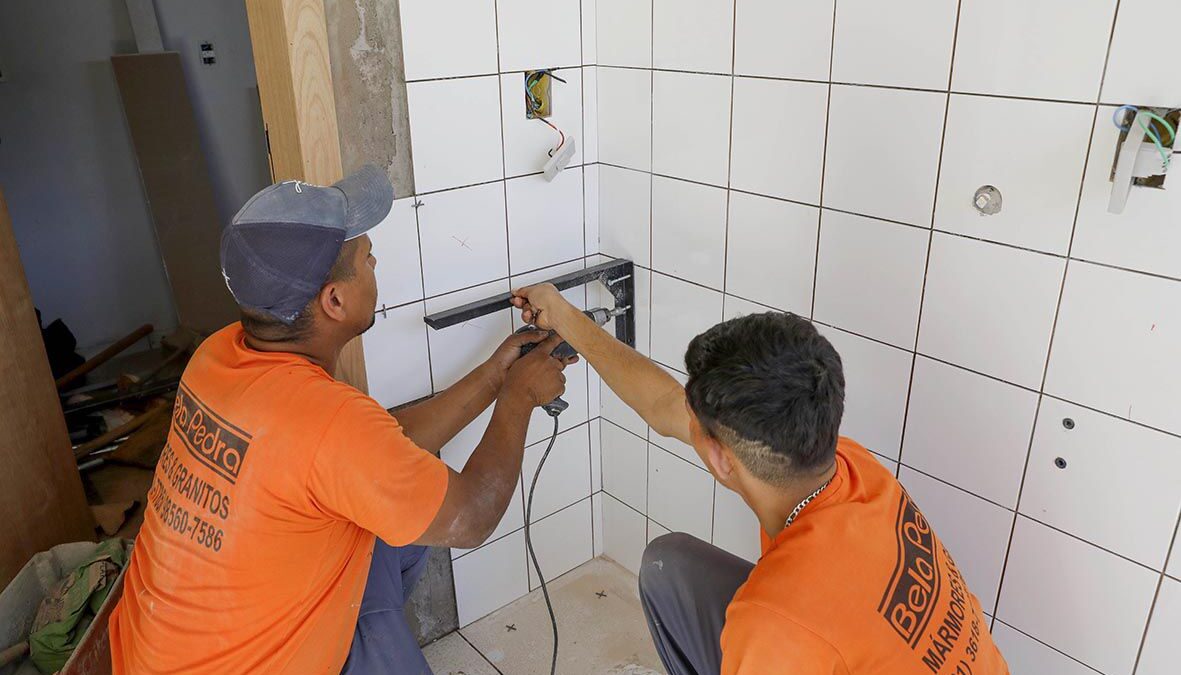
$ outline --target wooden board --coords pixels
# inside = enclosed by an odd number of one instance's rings
[[[67,430],[48,362],[2,191],[0,191],[0,353],[5,361],[0,384],[0,467],[0,520],[4,531],[0,554],[0,587],[6,586],[32,555],[60,543],[94,539],[93,523],[73,457]]]
[[[140,174],[152,216],[162,257],[181,325],[200,331],[213,332],[239,319],[238,309],[224,283],[220,267],[220,235],[223,225],[219,221],[205,156],[201,147],[198,127],[189,97],[179,55],[175,52],[118,55],[111,58],[138,162]]]
[[[296,179],[322,185],[334,183],[343,177],[323,0],[246,0],[247,12],[273,181]],[[355,386],[362,391],[367,391],[367,381],[361,341],[358,337],[345,346],[338,363],[336,377]]]

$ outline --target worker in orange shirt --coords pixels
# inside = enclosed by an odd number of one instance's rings
[[[583,355],[622,400],[638,412],[655,432],[691,444],[719,483],[739,494],[755,513],[761,526],[762,556],[755,565],[687,534],[675,533],[654,539],[644,552],[639,580],[641,599],[657,651],[670,675],[766,675],[778,672],[799,675],[1006,675],[1007,665],[992,640],[978,599],[969,592],[959,568],[902,486],[865,448],[838,434],[843,410],[845,384],[839,354],[811,323],[795,315],[773,312],[743,316],[715,326],[690,341],[685,358],[689,379],[684,388],[657,365],[607,334],[563,298],[552,285],[542,284],[513,292],[526,322],[555,330]]]
[[[389,213],[394,193],[383,171],[370,166],[330,187],[290,181],[267,187],[246,203],[222,234],[221,270],[243,318],[204,340],[181,377],[169,436],[149,492],[147,513],[126,573],[123,593],[109,624],[114,673],[208,673],[327,674],[430,673],[429,668],[404,618],[402,608],[425,563],[426,546],[472,548],[484,542],[502,518],[518,480],[531,410],[563,393],[565,363],[549,355],[561,340],[539,331],[512,336],[488,360],[447,390],[392,416],[370,397],[333,378],[343,346],[373,325],[377,291],[369,231]],[[485,434],[461,473],[448,468],[437,456],[439,449],[492,403],[496,405]],[[522,345],[543,341],[540,347],[521,358]]]

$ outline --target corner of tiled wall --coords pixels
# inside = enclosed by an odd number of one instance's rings
[[[1013,672],[1159,675],[1176,671],[1181,620],[1181,551],[1175,542],[1181,498],[1176,478],[1181,462],[1181,352],[1174,348],[1181,334],[1181,171],[1174,166],[1167,190],[1136,189],[1123,216],[1106,213],[1117,130],[1109,120],[1118,104],[1181,107],[1169,30],[1181,22],[1181,5],[1163,0],[964,0],[948,3],[858,0],[789,3],[772,0],[597,0],[598,230],[602,254],[633,259],[638,267],[640,350],[682,378],[684,349],[691,336],[722,319],[771,308],[810,317],[842,354],[848,382],[844,433],[869,447],[920,502],[979,596]],[[646,541],[670,529],[688,531],[747,558],[758,556],[757,525],[739,498],[713,483],[689,449],[657,436],[605,387],[601,389],[602,551],[635,571]],[[999,215],[981,217],[972,196],[983,184],[999,187],[1005,200]]]

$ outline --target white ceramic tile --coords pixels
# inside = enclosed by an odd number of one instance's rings
[[[814,204],[819,204],[828,99],[828,84],[744,78],[739,77],[734,82],[734,111],[730,185],[736,189]]]
[[[905,0],[883,3],[872,0],[842,0],[836,3],[836,24],[834,36],[832,73],[833,81],[855,83],[945,90],[948,86],[958,3],[948,2],[933,3],[925,0]]]
[[[802,2],[784,2],[780,0],[737,0],[736,27],[735,73],[743,75],[818,80],[828,80],[833,18],[833,0]]]
[[[536,521],[589,496],[592,492],[591,485],[589,439],[585,426],[579,426],[558,435],[542,470],[533,498],[532,520]],[[548,438],[526,448],[522,466],[522,477],[527,501],[538,463],[549,442]]]
[[[1111,121],[1114,108],[1101,106],[1098,110],[1072,248],[1073,257],[1177,278],[1181,278],[1181,229],[1175,226],[1181,218],[1181,190],[1175,189],[1181,182],[1181,161],[1173,160],[1163,190],[1134,186],[1123,214],[1112,214],[1107,211],[1112,188],[1111,175],[1119,132]]]
[[[597,0],[581,0],[581,25],[582,57],[584,64],[596,64],[598,51],[597,44],[597,17],[598,13]]]
[[[601,491],[603,487],[602,473],[601,432],[602,420],[598,418],[594,418],[588,424],[588,434],[590,446],[590,467],[591,487],[592,493]]]
[[[579,502],[534,523],[531,527],[531,538],[541,571],[547,583],[593,558],[592,529],[592,506],[589,498],[585,498]],[[540,587],[535,570],[530,563],[528,570],[531,591]]]
[[[628,406],[604,383],[601,389],[601,412],[603,419],[608,420],[638,436],[642,439],[646,439],[648,435],[648,426],[641,416]]]
[[[652,0],[597,0],[597,63],[608,65],[643,67],[650,67],[652,63]]]
[[[583,170],[583,201],[584,223],[584,254],[598,254],[600,246],[600,165],[587,165]]]
[[[561,144],[561,136],[539,119],[528,119],[525,112],[524,73],[510,73],[501,76],[501,96],[503,108],[504,161],[506,175],[510,177],[542,172],[550,157],[549,152]],[[574,137],[576,150],[569,163],[572,167],[582,163],[586,143],[583,138],[583,85],[581,67],[556,70],[555,74],[567,82],[551,81],[552,114],[548,121],[558,127],[569,138]]]
[[[674,72],[653,72],[652,162],[653,172],[720,186],[727,185],[729,156],[731,77]]]
[[[459,625],[463,627],[528,593],[528,581],[526,569],[526,556],[523,531],[519,531],[453,561],[453,570]]]
[[[1005,658],[1011,672],[1015,675],[1038,675],[1042,674],[1065,675],[1096,675],[1096,671],[998,621],[992,629],[992,635],[995,643]]]
[[[423,298],[423,293],[417,221],[413,204],[415,199],[396,199],[388,215],[379,225],[367,232],[373,244],[371,253],[377,258],[376,274],[379,306],[396,306]]]
[[[1181,84],[1176,77],[1176,40],[1164,39],[1162,27],[1181,27],[1181,3],[1165,2],[1150,0],[1123,0],[1120,4],[1103,83],[1102,100],[1107,103],[1149,105],[1173,108],[1181,102]]]
[[[1181,417],[1177,413],[1176,401],[1181,400],[1181,353],[1176,346],[1181,331],[1181,283],[1072,261],[1067,277],[1046,383],[1047,393],[1174,433],[1181,433]]]
[[[1137,675],[1169,675],[1176,672],[1181,659],[1181,647],[1177,642],[1177,636],[1181,635],[1181,581],[1166,578],[1162,582],[1149,625],[1138,667],[1136,671]]]
[[[714,288],[721,288],[723,283],[726,249],[727,192],[723,189],[657,176],[652,179],[652,251],[653,269]]]
[[[650,517],[673,531],[686,532],[705,541],[711,540],[713,504],[713,479],[710,474],[698,467],[655,446],[649,445],[649,484],[648,513]]]
[[[440,3],[435,0],[402,0],[399,5],[406,80],[497,73],[497,54],[495,4],[494,0],[461,0],[457,3]],[[456,16],[462,16],[464,21],[455,21]]]
[[[959,22],[952,87],[956,91],[1065,100],[1094,101],[1098,94],[1117,0],[963,0]]]
[[[432,672],[438,675],[497,675],[497,670],[469,643],[456,631],[423,648],[423,654]]]
[[[644,70],[599,67],[597,77],[598,154],[600,162],[646,171],[651,169],[652,131],[651,111],[652,107],[652,71]]]
[[[605,495],[601,492],[597,492],[591,496],[592,512],[592,526],[593,548],[592,552],[595,557],[604,556],[605,544],[604,537],[605,539],[603,502]]]
[[[603,486],[604,490],[638,511],[645,512],[647,502],[647,441],[609,422],[601,427]]]
[[[833,85],[831,95],[824,186],[824,205],[857,213],[929,227],[933,206],[946,96],[936,93]]]
[[[1037,393],[919,356],[915,365],[902,458],[908,465],[1012,509],[1016,508],[1038,402]]]
[[[499,77],[484,77],[411,83],[407,85],[408,104],[413,150],[413,165],[417,192],[423,193],[500,179],[503,175]]]
[[[721,321],[722,297],[721,293],[654,272],[652,284],[652,358],[683,371],[685,350],[691,339]]]
[[[922,353],[1030,388],[1039,388],[1046,359],[1064,267],[1064,260],[1045,255],[935,232],[928,269],[922,319],[918,345]]]
[[[582,171],[568,169],[557,175],[551,183],[542,176],[528,176],[507,181],[508,227],[510,270],[512,274],[582,258],[584,242],[582,190]]]
[[[634,574],[638,574],[646,541],[646,519],[642,514],[630,508],[604,492],[602,505],[604,517],[604,555],[620,564]]]
[[[497,32],[500,56],[500,68],[502,72],[576,65],[581,64],[581,13],[580,0],[548,0],[540,3],[530,0],[497,0],[496,5],[498,27]]]
[[[730,199],[727,242],[726,292],[770,306],[808,317],[811,307],[820,209],[758,196],[731,192]],[[774,251],[774,260],[768,258],[768,251]]]
[[[1081,541],[1019,516],[1012,539],[997,618],[1108,675],[1130,675],[1145,627],[1159,574]]]
[[[820,238],[816,284],[814,316],[816,320],[911,350],[915,344],[930,230],[918,228],[826,210],[821,215]]]
[[[730,74],[733,56],[734,0],[653,0],[653,64],[654,68]]]
[[[1181,493],[1176,488],[1181,469],[1181,439],[1047,397],[1042,402],[1021,498],[1022,513],[1158,570],[1163,569],[1181,508]],[[1073,420],[1074,428],[1067,430],[1064,425],[1066,419]],[[1056,465],[1057,459],[1066,460],[1065,469]]]
[[[880,455],[894,459],[898,458],[913,357],[911,353],[838,330],[822,326],[816,327],[833,345],[841,357],[845,381],[845,406],[840,433]]]
[[[423,205],[418,209],[425,288],[428,297],[487,282],[508,276],[508,252],[505,216],[505,192],[502,183],[492,183],[424,196],[420,200]]]
[[[1082,176],[1093,108],[1081,105],[960,95],[951,96],[934,224],[938,229],[1063,255],[1069,246]],[[1001,192],[1001,212],[984,217],[972,201],[978,189],[991,184]]]
[[[650,543],[655,539],[666,534],[671,534],[671,531],[653,520],[648,519],[647,524],[647,542]]]
[[[977,596],[982,607],[990,611],[994,607],[1004,565],[1014,514],[1010,511],[903,466],[900,470],[899,479],[934,529],[938,537],[956,562],[971,592]]]
[[[453,384],[487,359],[511,332],[511,311],[506,309],[440,330],[428,329],[428,338],[431,350],[431,365],[435,390],[440,391]],[[508,280],[491,283],[435,298],[426,301],[426,312],[430,314],[509,291]]]
[[[578,147],[584,162],[591,163],[598,161],[599,129],[598,106],[598,68],[591,66],[581,68],[583,109],[582,132],[582,137],[578,139]]]
[[[760,526],[758,519],[741,496],[718,483],[714,497],[713,544],[752,563],[757,562],[761,555]]]
[[[649,266],[650,260],[652,177],[648,174],[601,164],[600,169],[600,247],[602,252],[608,255],[630,259],[640,265]]]
[[[399,308],[376,314],[374,324],[362,337],[363,347],[370,395],[384,407],[389,408],[430,395],[431,383],[423,305],[417,302]]]

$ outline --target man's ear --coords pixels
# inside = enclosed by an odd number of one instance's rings
[[[725,485],[729,486],[734,479],[735,461],[731,450],[710,434],[703,434],[702,442],[704,446],[706,457],[716,478]]]
[[[338,322],[343,321],[347,318],[347,311],[343,294],[339,284],[335,282],[324,285],[319,294],[320,305],[321,309],[328,318]]]

